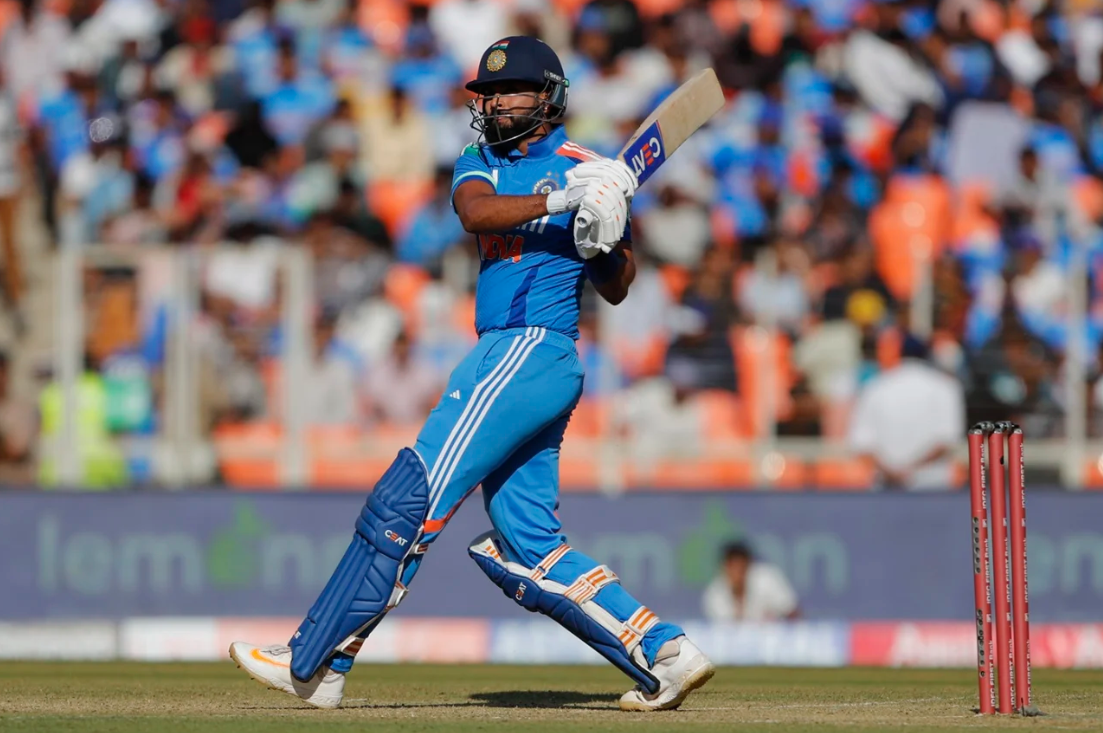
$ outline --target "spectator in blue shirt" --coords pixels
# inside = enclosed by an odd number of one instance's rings
[[[392,73],[392,82],[404,89],[422,111],[431,115],[442,114],[448,110],[451,89],[461,82],[462,76],[460,68],[450,56],[440,51],[430,29],[427,24],[412,26],[407,37],[406,55],[395,64]]]
[[[250,96],[257,99],[265,97],[275,89],[277,82],[275,71],[277,52],[278,31],[273,12],[275,0],[253,0],[250,9],[235,21],[230,30],[230,39],[238,71]]]
[[[142,172],[156,181],[179,170],[186,156],[185,132],[187,128],[187,121],[180,112],[173,93],[162,89],[140,107],[135,109],[138,124],[134,124],[131,144]]]
[[[451,169],[442,167],[436,170],[434,196],[412,218],[406,230],[400,237],[396,254],[400,261],[419,265],[425,268],[435,268],[446,251],[467,238],[463,228],[452,207],[450,194],[452,176]]]
[[[89,141],[88,134],[88,124],[102,109],[97,86],[92,78],[71,73],[68,86],[52,96],[42,100],[38,112],[38,119],[45,133],[47,149],[51,166],[56,173],[72,155],[87,150]]]
[[[321,52],[321,64],[324,71],[339,83],[349,79],[353,81],[364,78],[368,71],[368,53],[373,47],[372,40],[361,27],[358,20],[359,0],[347,0],[347,6],[337,23],[325,32]]]
[[[274,91],[263,100],[263,117],[266,125],[281,145],[301,145],[315,123],[329,114],[335,103],[332,87],[328,79],[317,73],[301,73],[293,44],[282,41],[279,48],[278,69],[279,81]]]

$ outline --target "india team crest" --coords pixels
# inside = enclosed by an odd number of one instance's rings
[[[488,70],[492,72],[499,72],[506,64],[507,59],[505,51],[501,49],[495,49],[488,55],[486,65]]]
[[[533,194],[540,194],[545,195],[560,188],[554,178],[546,177],[541,179],[534,185]]]

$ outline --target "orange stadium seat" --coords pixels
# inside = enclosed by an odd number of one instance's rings
[[[948,208],[933,191],[917,187],[909,190],[897,190],[905,195],[885,201],[874,208],[869,217],[868,225],[873,244],[877,270],[894,296],[902,300],[909,300],[914,289],[918,263],[923,260],[938,257],[947,237]]]
[[[739,400],[734,394],[721,390],[708,390],[696,396],[703,409],[704,431],[707,440],[721,440],[730,441],[739,440],[744,437],[741,429]]]
[[[845,490],[866,491],[872,487],[875,473],[873,465],[869,461],[859,458],[824,458],[816,462],[812,467],[810,481],[817,489],[826,490]]]
[[[307,442],[309,453],[308,481],[312,488],[334,489],[339,488],[368,490],[385,471],[392,458],[384,455],[375,458],[364,455],[365,432],[356,425],[336,425],[332,426],[312,426],[307,433]]]
[[[278,487],[280,478],[279,456],[282,445],[282,431],[277,423],[253,423],[225,423],[215,428],[212,435],[222,478],[231,487],[237,489],[274,489]]]
[[[778,417],[784,419],[792,411],[792,401],[790,393],[794,380],[790,356],[791,347],[788,337],[779,333],[774,335],[772,341],[769,332],[759,327],[747,327],[737,326],[732,329],[729,336],[734,354],[745,435],[760,436],[765,430],[765,387],[767,370],[772,368],[774,377],[775,403]],[[765,357],[772,344],[773,358]]]
[[[657,461],[652,467],[630,467],[628,473],[630,486],[648,488],[727,491],[732,490],[748,490],[771,486],[776,490],[798,490],[806,485],[805,467],[799,460],[791,456],[785,456],[781,462],[775,466],[777,473],[767,478],[755,470],[754,462],[748,458],[707,457],[702,459],[668,460]]]
[[[728,35],[734,35],[742,25],[748,24],[750,28],[750,39],[752,47],[759,53],[765,55],[772,55],[778,51],[785,33],[788,20],[786,9],[780,0],[713,0],[709,6],[710,15],[720,30]]]
[[[683,489],[690,490],[715,490],[748,489],[756,485],[753,464],[747,460],[705,458],[707,459],[659,460],[652,466],[629,466],[627,472],[629,485],[639,488]]]
[[[683,0],[634,0],[642,18],[657,18],[665,14],[674,12],[680,9],[683,4]]]
[[[583,439],[600,437],[606,433],[609,416],[609,406],[604,400],[584,398],[579,402],[571,416],[565,434],[566,438],[574,438]]]
[[[419,300],[423,290],[430,279],[429,273],[415,265],[396,263],[388,268],[383,287],[383,293],[388,302],[401,312],[406,320],[407,327],[414,331],[418,329]]]
[[[432,180],[375,181],[368,186],[368,206],[387,228],[392,237],[398,237],[411,216],[426,202],[432,197],[433,185]]]
[[[551,4],[560,12],[570,18],[576,18],[583,8],[590,0],[552,0]]]
[[[586,450],[574,450],[566,441],[560,455],[559,476],[561,490],[572,492],[588,492],[595,491],[601,483],[598,459],[595,454]]]
[[[380,47],[393,52],[401,48],[404,42],[409,21],[408,3],[401,0],[360,0],[358,18],[360,26]]]
[[[950,237],[955,247],[961,248],[971,239],[981,236],[992,234],[998,235],[998,224],[985,210],[991,199],[991,190],[989,185],[982,181],[964,183],[956,190],[954,211]]]
[[[952,198],[949,187],[943,179],[934,175],[896,175],[891,178],[886,189],[885,200],[905,204],[916,204],[923,209],[923,219],[917,222],[915,212],[906,210],[905,214],[908,219],[908,226],[930,232],[933,236],[937,234],[944,236],[949,219]]]
[[[775,490],[802,490],[808,486],[808,472],[806,464],[794,455],[779,455],[780,463],[773,459],[768,466],[764,466],[763,470],[769,470],[773,474],[760,479],[759,485],[769,485]]]

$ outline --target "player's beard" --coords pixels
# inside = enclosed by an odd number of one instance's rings
[[[486,124],[485,135],[487,142],[500,154],[514,150],[527,135],[523,126],[527,124],[531,127],[535,127],[535,123],[524,117],[502,115],[488,119]]]
[[[527,114],[506,114],[500,113],[486,117],[484,132],[485,140],[500,154],[507,153],[517,148],[521,141],[527,139],[544,122],[537,115],[537,110],[533,109]]]

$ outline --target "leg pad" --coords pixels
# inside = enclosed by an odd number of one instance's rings
[[[530,612],[539,612],[552,618],[623,671],[646,691],[653,694],[659,690],[659,682],[649,671],[640,643],[648,631],[660,621],[656,615],[642,606],[625,622],[621,622],[592,600],[602,588],[619,580],[607,566],[599,566],[581,576],[568,586],[548,580],[545,576],[554,564],[571,550],[568,545],[562,545],[546,557],[533,570],[505,560],[498,545],[496,533],[490,532],[475,539],[469,548],[469,554],[494,583],[500,587],[506,595]]]
[[[333,653],[355,642],[358,636],[378,623],[386,612],[401,602],[406,590],[399,581],[407,559],[424,549],[419,543],[428,509],[429,490],[425,468],[419,456],[409,448],[404,448],[376,485],[357,521],[352,542],[327,584],[290,642],[292,650],[292,674],[300,680],[308,680]]]

